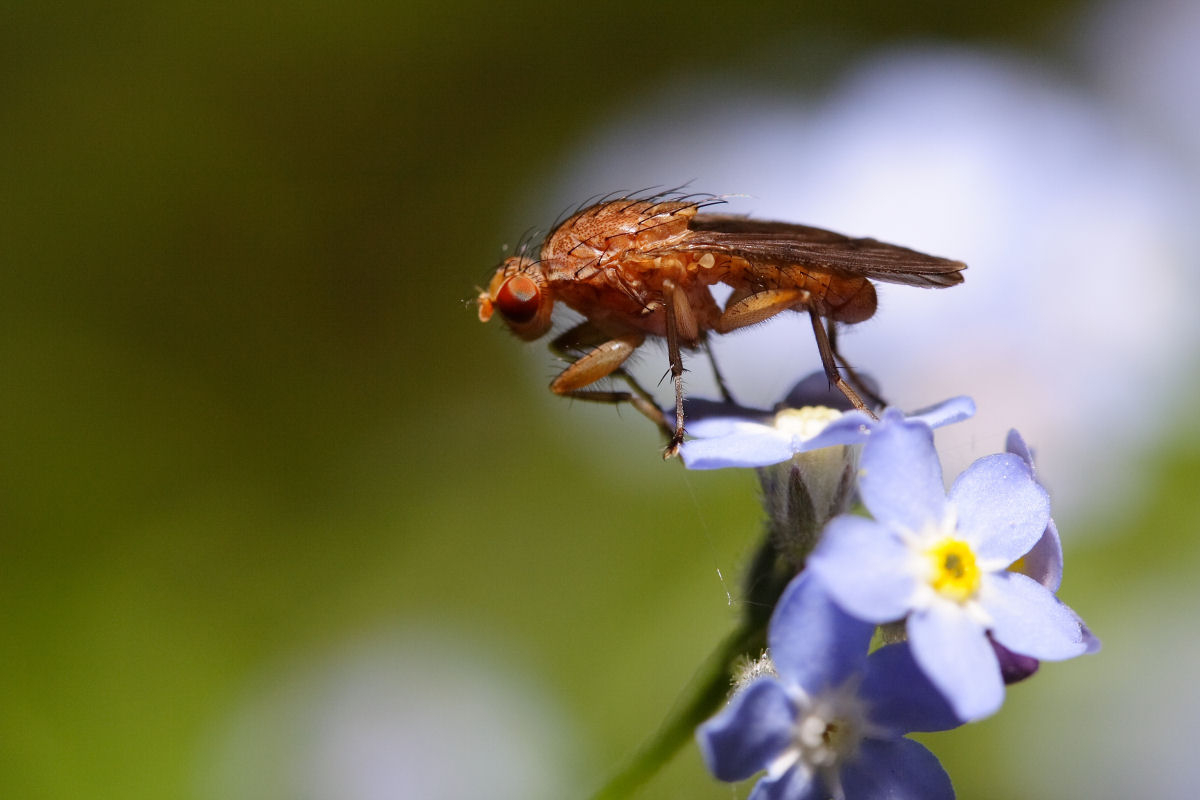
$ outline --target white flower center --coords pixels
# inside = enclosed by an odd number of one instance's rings
[[[870,735],[880,733],[867,717],[867,704],[858,694],[859,675],[840,685],[810,699],[804,698],[799,701],[800,713],[792,731],[792,745],[770,771],[776,774],[794,766],[820,776],[822,782],[834,797],[843,797],[839,774],[841,765],[856,759],[861,741]]]
[[[791,434],[805,440],[813,438],[832,422],[842,416],[842,412],[832,408],[821,406],[805,406],[798,409],[785,409],[777,413],[774,420],[774,427],[779,431]]]

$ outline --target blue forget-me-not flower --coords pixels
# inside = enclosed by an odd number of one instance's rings
[[[866,443],[861,456],[858,487],[861,500],[874,519],[842,514],[829,523],[807,566],[843,609],[863,621],[882,624],[904,620],[915,660],[963,719],[976,719],[994,713],[1004,701],[1004,676],[996,644],[1013,654],[1039,660],[1063,660],[1095,649],[1098,644],[1076,614],[1054,596],[1053,588],[1061,576],[1061,555],[1055,556],[1057,532],[1052,529],[1047,492],[1035,481],[1026,452],[996,454],[974,461],[946,493],[930,427],[889,410]],[[1039,565],[1034,577],[1009,568],[1033,551]],[[1051,536],[1040,553],[1034,549]]]
[[[769,625],[768,642],[777,677],[760,677],[736,694],[724,710],[699,728],[696,735],[706,762],[717,777],[727,781],[746,780],[761,771],[767,772],[750,795],[751,800],[803,800],[888,797],[898,800],[938,800],[955,796],[949,778],[935,757],[923,745],[904,737],[908,732],[946,730],[962,723],[915,663],[906,642],[883,647],[868,656],[868,646],[875,626],[847,614],[831,601],[820,583],[804,572],[784,590]]]
[[[785,408],[766,418],[758,419],[741,416],[710,416],[693,420],[687,429],[691,438],[681,446],[680,456],[689,469],[714,469],[732,467],[765,467],[786,461],[795,455],[834,446],[859,444],[867,440],[879,421],[858,410],[842,412],[825,406],[806,406],[802,408]],[[969,397],[960,396],[912,414],[910,418],[935,428],[971,417],[975,412],[975,404]]]

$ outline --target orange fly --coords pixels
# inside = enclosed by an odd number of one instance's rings
[[[856,408],[873,413],[839,371],[835,332],[837,323],[852,324],[871,318],[878,306],[872,279],[923,287],[947,287],[961,283],[966,264],[867,238],[853,238],[814,227],[699,211],[722,201],[716,197],[668,195],[602,200],[572,215],[546,236],[536,259],[521,251],[503,261],[478,299],[479,319],[486,322],[496,309],[516,336],[531,342],[550,331],[553,306],[559,300],[583,316],[585,320],[551,341],[551,350],[574,359],[549,385],[553,393],[590,401],[631,404],[662,428],[670,441],[663,457],[673,456],[684,439],[682,351],[704,347],[708,333],[725,334],[790,310],[808,312],[826,374]],[[649,394],[621,366],[648,337],[666,338],[676,398],[674,427]],[[610,374],[623,378],[632,391],[607,391],[588,387]],[[720,282],[734,290],[723,308],[717,305],[708,288]]]

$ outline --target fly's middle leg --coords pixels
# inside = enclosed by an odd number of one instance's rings
[[[708,357],[718,390],[722,397],[723,401],[731,405],[736,405],[736,401],[729,389],[722,373],[719,367],[710,342],[706,338],[704,341],[704,349]]]

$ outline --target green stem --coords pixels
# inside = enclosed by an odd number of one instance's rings
[[[743,586],[743,621],[705,661],[664,723],[623,768],[592,796],[592,800],[614,800],[628,796],[664,766],[693,735],[696,728],[718,710],[728,697],[736,669],[743,658],[756,659],[767,646],[767,630],[772,612],[785,587],[802,568],[827,517],[818,514],[808,490],[800,464],[793,463],[776,468],[759,470],[767,513],[766,533],[750,565]],[[850,465],[843,465],[842,485],[837,496],[839,510],[848,497],[853,471]]]
[[[617,773],[593,796],[591,800],[614,800],[628,796],[651,777],[675,755],[684,744],[692,739],[696,727],[720,708],[729,694],[734,667],[745,654],[757,655],[766,646],[765,626],[747,618],[706,660],[676,705],[677,711],[668,718],[650,740],[645,743],[628,764]]]

